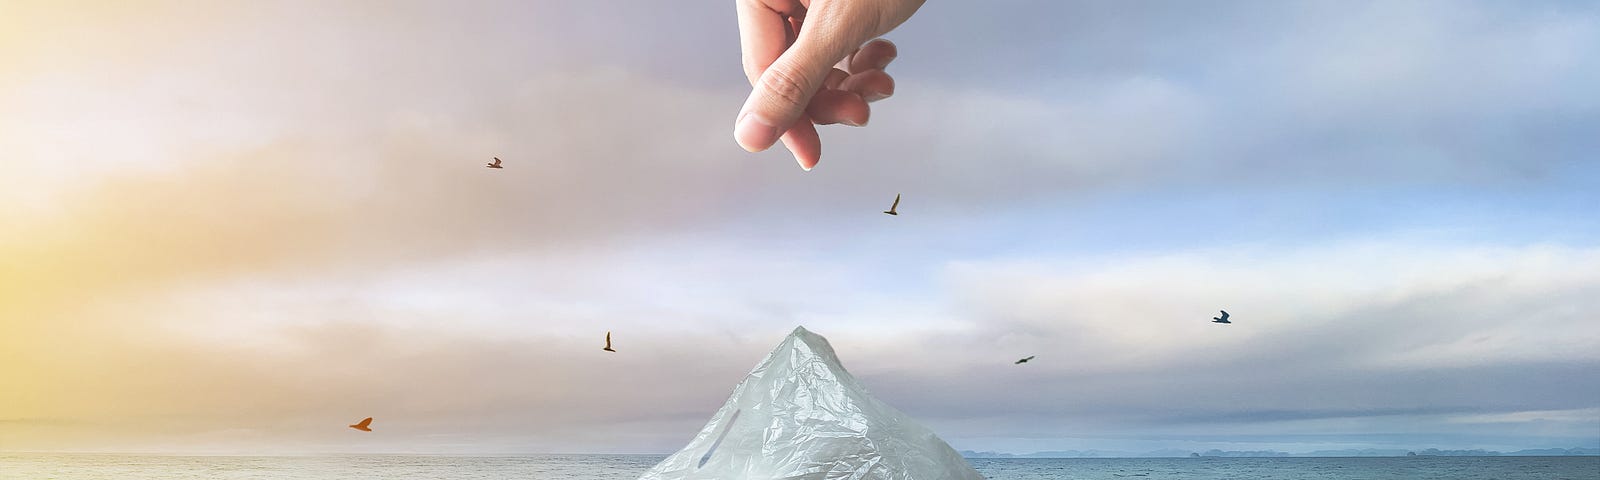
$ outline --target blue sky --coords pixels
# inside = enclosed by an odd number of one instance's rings
[[[152,4],[147,8],[21,4],[1,23],[0,122],[1,236],[0,317],[15,335],[0,340],[15,387],[0,396],[0,449],[213,452],[674,452],[765,352],[798,324],[829,338],[848,367],[882,398],[926,423],[961,450],[1075,450],[1600,447],[1600,220],[1600,89],[1600,7],[1564,2],[1238,2],[1221,5],[1049,2],[932,2],[895,33],[897,96],[876,105],[868,128],[825,127],[822,164],[802,173],[782,150],[747,155],[731,139],[732,119],[745,94],[731,6],[721,4],[553,2]],[[351,439],[341,425],[374,415],[384,435]],[[599,337],[616,331],[620,354],[596,358]],[[1208,324],[1217,309],[1229,309],[1236,325]],[[504,172],[479,168],[491,155],[507,159]],[[904,193],[898,218],[877,213]]]

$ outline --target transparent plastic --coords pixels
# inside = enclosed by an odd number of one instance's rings
[[[739,479],[786,480],[980,480],[984,479],[947,443],[897,410],[873,397],[844,367],[825,338],[797,327],[735,388],[731,396],[687,446],[642,475],[639,480]]]

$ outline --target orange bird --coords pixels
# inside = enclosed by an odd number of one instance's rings
[[[354,429],[367,432],[371,432],[369,426],[372,422],[373,418],[369,417],[356,424],[350,425],[347,427]]]

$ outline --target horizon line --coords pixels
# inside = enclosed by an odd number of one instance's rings
[[[1405,450],[1408,454],[1364,455],[1310,455],[1317,451],[1298,453],[1268,450],[1255,451],[1217,450],[1226,453],[1269,453],[1269,455],[1206,455],[1211,449],[1200,451],[1189,451],[1190,455],[1153,455],[1130,452],[1118,451],[1118,455],[1096,456],[1029,456],[1057,452],[1045,451],[1022,453],[958,450],[963,458],[976,459],[1015,459],[1019,460],[1050,459],[1121,459],[1144,458],[1272,458],[1279,457],[1314,458],[1377,458],[1418,456],[1441,457],[1485,457],[1508,456],[1527,457],[1600,456],[1600,448],[1580,447],[1559,448],[1559,447],[1516,450],[1510,452],[1478,449],[1434,450],[1442,452],[1463,452],[1482,450],[1482,454],[1461,454],[1447,455],[1416,453],[1420,450],[1402,449],[1342,449],[1325,451]],[[473,453],[405,452],[242,453],[165,451],[161,452],[115,451],[34,450],[0,450],[0,455],[93,455],[116,456],[191,457],[323,457],[346,456],[404,456],[476,458],[562,456],[647,456],[666,457],[673,453],[607,453],[489,452]],[[1539,450],[1591,450],[1595,451],[1560,455],[1514,455],[1518,452]],[[1082,450],[1089,453],[1095,450]]]

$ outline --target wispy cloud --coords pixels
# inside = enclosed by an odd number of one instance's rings
[[[801,175],[782,152],[745,155],[728,134],[744,89],[726,5],[670,5],[601,12],[584,3],[557,2],[219,5],[14,4],[0,27],[0,330],[0,444],[27,448],[528,451],[666,451],[677,447],[767,347],[798,323],[824,333],[872,389],[966,448],[995,449],[1130,448],[1166,441],[1273,442],[1339,436],[1340,445],[1424,439],[1448,448],[1593,440],[1599,275],[1595,199],[1599,13],[1591,5],[1403,2],[1162,6],[1021,2],[1005,8],[956,2],[930,5],[900,31],[899,95],[877,106],[869,129],[826,128],[823,166]],[[372,414],[392,436],[371,445],[349,445],[341,425]],[[621,355],[596,355],[603,331],[616,330]],[[900,218],[877,214],[897,192],[907,195]],[[1231,311],[1235,326],[1206,323],[1217,308]],[[617,42],[615,28],[661,41]],[[480,168],[491,155],[507,160],[503,172]]]

